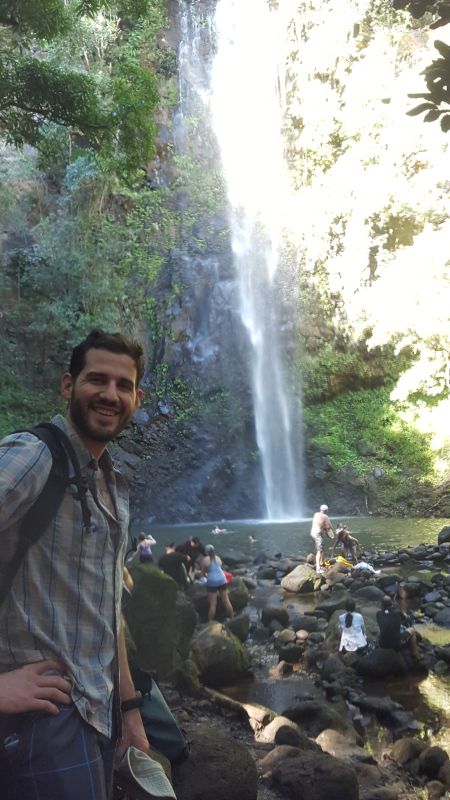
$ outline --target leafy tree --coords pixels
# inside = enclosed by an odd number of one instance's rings
[[[155,77],[148,67],[140,66],[137,53],[124,50],[127,29],[133,30],[133,22],[150,14],[155,7],[159,7],[159,0],[142,0],[136,3],[127,2],[109,3],[104,0],[80,0],[67,3],[62,0],[0,0],[0,133],[8,143],[19,147],[26,143],[39,148],[45,143],[45,124],[54,123],[82,137],[83,146],[121,155],[127,166],[138,166],[146,161],[152,153],[154,132],[152,114],[158,99]],[[70,36],[84,18],[106,9],[124,24],[117,26],[121,47],[112,48],[101,73],[89,73],[86,62],[81,63],[81,54],[71,67],[59,64],[53,56],[52,47],[58,41],[70,42]]]
[[[435,40],[434,45],[441,57],[434,60],[423,72],[428,91],[424,93],[415,93],[408,95],[413,98],[420,98],[424,101],[407,113],[412,116],[424,113],[424,121],[429,122],[440,120],[441,129],[445,132],[450,131],[450,47],[440,40]],[[413,18],[418,19],[426,15],[432,15],[433,19],[429,25],[430,29],[435,29],[450,23],[450,3],[446,0],[393,0],[393,8],[397,10],[406,10],[410,12]]]

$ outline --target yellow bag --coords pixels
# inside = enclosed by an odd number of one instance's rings
[[[353,564],[346,559],[342,556],[338,556],[336,559],[336,561],[344,565],[345,567],[352,568]]]

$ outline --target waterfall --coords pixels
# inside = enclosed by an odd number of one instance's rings
[[[280,287],[277,281],[283,246],[283,202],[287,195],[287,178],[283,152],[279,64],[276,59],[280,50],[277,35],[277,15],[264,0],[219,0],[215,18],[217,50],[212,69],[211,86],[211,105],[214,129],[218,140],[229,197],[232,245],[239,289],[241,319],[248,336],[250,354],[249,358],[257,442],[261,457],[267,517],[272,520],[294,519],[302,516],[301,434],[297,413],[300,399],[295,406],[288,390],[280,328],[282,324]]]

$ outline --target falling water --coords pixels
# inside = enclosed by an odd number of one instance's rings
[[[280,337],[280,295],[277,278],[283,243],[283,202],[286,195],[286,177],[281,130],[282,119],[281,110],[277,31],[277,15],[264,0],[219,0],[216,12],[217,51],[212,70],[211,99],[213,122],[220,148],[230,207],[233,254],[239,283],[240,313],[250,344],[250,363],[256,433],[263,471],[267,518],[274,520],[298,518],[302,515],[301,439],[294,406],[288,393]]]

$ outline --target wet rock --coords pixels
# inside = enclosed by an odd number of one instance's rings
[[[380,603],[382,597],[384,596],[385,592],[381,589],[374,585],[370,585],[362,588],[358,590],[354,593],[355,600],[359,602],[364,602],[364,601]]]
[[[438,778],[445,786],[450,791],[450,762],[448,759],[441,767],[438,774]]]
[[[439,800],[440,797],[444,796],[446,789],[444,785],[438,780],[434,780],[427,783],[425,787],[427,791],[428,800]]]
[[[267,626],[274,620],[281,624],[283,628],[287,626],[289,619],[289,615],[287,610],[284,606],[280,605],[276,606],[272,605],[268,605],[263,607],[261,614],[261,620],[263,625]]]
[[[300,564],[281,580],[281,587],[286,591],[296,593],[311,593],[314,589],[314,583],[316,576],[315,571],[307,564]]]
[[[347,762],[359,762],[371,764],[376,764],[375,759],[362,747],[358,746],[355,742],[356,735],[352,732],[345,735],[333,729],[326,729],[319,734],[315,741],[321,747],[323,751]]]
[[[226,626],[231,632],[235,636],[242,642],[246,641],[248,635],[250,624],[250,620],[248,616],[243,614],[241,614],[234,617],[226,622]]]
[[[215,800],[229,800],[231,796],[236,800],[257,800],[257,770],[249,751],[231,735],[215,730],[212,736],[209,725],[195,732],[191,739],[189,758],[173,766],[173,785],[178,800],[197,800],[213,796]]]
[[[441,747],[435,746],[424,748],[424,750],[419,754],[419,769],[421,773],[432,779],[437,778],[441,768],[448,760],[448,755]]]
[[[342,713],[330,707],[328,703],[318,700],[310,700],[299,703],[284,710],[283,715],[294,722],[299,725],[300,729],[307,735],[316,738],[324,729],[331,728],[340,731],[346,731],[350,728]]]
[[[450,607],[445,607],[447,608],[442,609],[435,615],[434,620],[435,623],[444,627],[450,628]]]
[[[358,800],[359,794],[357,776],[353,768],[326,754],[316,754],[302,753],[301,757],[287,759],[281,762],[273,771],[273,779],[276,786],[294,800],[354,800]]]
[[[361,658],[357,665],[357,670],[359,674],[369,677],[376,678],[381,678],[390,675],[404,675],[407,671],[407,667],[405,661],[400,653],[391,649],[377,648],[372,652],[365,655]]]
[[[299,758],[299,747],[295,745],[283,744],[278,745],[274,749],[258,762],[258,770],[262,775],[271,776],[274,768],[275,768],[284,761],[290,758]],[[321,748],[317,748],[319,752]]]
[[[303,650],[302,645],[291,642],[279,648],[279,655],[280,659],[292,664],[297,663],[302,655]]]
[[[297,724],[283,715],[278,715],[265,725],[255,732],[256,741],[274,744],[279,730],[286,727],[293,729],[301,738],[302,732]]]
[[[191,643],[192,655],[201,676],[206,685],[215,686],[232,683],[248,671],[249,665],[248,657],[240,641],[223,625],[217,622],[211,622],[196,630]]]
[[[438,535],[438,544],[440,545],[447,542],[450,542],[450,526],[446,526],[441,529],[441,530]]]
[[[302,750],[310,750],[320,752],[321,748],[311,739],[292,726],[283,725],[277,729],[275,736],[275,741],[276,745],[289,745]]]

